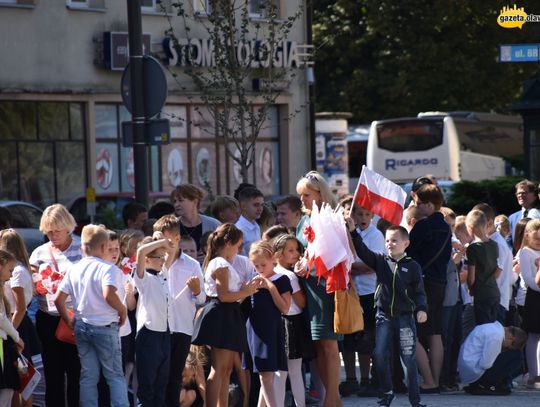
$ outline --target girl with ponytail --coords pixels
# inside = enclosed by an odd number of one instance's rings
[[[243,238],[242,232],[231,223],[221,224],[209,237],[206,256],[203,265],[206,295],[209,300],[195,321],[192,343],[196,345],[205,345],[211,348],[211,371],[207,381],[207,388],[206,401],[208,406],[227,405],[230,374],[233,368],[235,356],[239,353],[247,351],[246,330],[240,308],[240,302],[257,291],[259,282],[251,281],[246,284],[242,283],[241,277],[232,265],[234,257],[242,250]]]

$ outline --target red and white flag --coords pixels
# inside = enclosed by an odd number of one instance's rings
[[[399,225],[402,219],[406,197],[406,193],[401,187],[377,173],[363,166],[359,181],[354,198],[354,203],[376,214],[395,225]]]

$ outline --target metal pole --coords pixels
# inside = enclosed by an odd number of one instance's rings
[[[143,65],[141,0],[127,0],[128,18],[129,54],[131,95],[132,107],[132,122],[134,158],[135,190],[135,199],[141,203],[148,207],[149,199],[149,172],[147,148],[145,141],[145,117],[143,82]]]

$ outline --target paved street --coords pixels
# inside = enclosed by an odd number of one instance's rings
[[[463,406],[478,407],[535,407],[540,406],[540,391],[519,389],[508,396],[472,396],[464,393],[449,395],[422,395],[422,401],[429,407],[459,407]],[[351,396],[342,399],[344,407],[361,406],[377,406],[377,398],[372,398]],[[409,407],[410,405],[406,395],[399,394],[392,404],[392,407]]]

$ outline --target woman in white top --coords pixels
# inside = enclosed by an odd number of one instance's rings
[[[230,374],[233,368],[236,353],[247,351],[247,343],[245,323],[240,310],[240,302],[257,291],[258,283],[252,282],[244,283],[232,264],[234,258],[242,248],[243,240],[243,234],[234,224],[222,224],[209,236],[207,253],[203,266],[205,273],[205,291],[209,300],[195,321],[192,343],[196,345],[205,345],[211,347],[211,370],[207,383],[207,405],[211,406],[222,405],[227,405]]]
[[[47,294],[38,296],[39,310],[36,314],[36,327],[42,346],[42,356],[45,376],[46,388],[45,397],[47,406],[64,407],[66,403],[70,407],[79,407],[79,389],[80,363],[76,346],[59,340],[55,336],[60,317],[54,305],[54,297],[56,290],[51,286]],[[50,267],[54,272],[63,275],[69,270],[72,264],[78,262],[82,257],[82,253],[80,239],[72,234],[76,225],[74,218],[62,204],[54,204],[44,210],[40,223],[40,229],[50,241],[34,249],[29,259],[32,271],[37,274],[41,267]],[[67,390],[65,385],[67,376]]]
[[[4,250],[0,250],[0,288],[2,291],[0,293],[0,336],[2,344],[0,351],[0,356],[2,363],[2,369],[0,369],[0,407],[9,407],[15,390],[19,387],[20,381],[16,367],[17,351],[21,352],[24,347],[24,343],[10,319],[10,313],[9,304],[5,298],[3,290],[5,282],[9,280],[16,263],[15,257],[10,253]]]
[[[31,302],[33,295],[33,285],[28,256],[23,240],[13,228],[0,231],[0,249],[10,253],[16,258],[16,264],[10,279],[4,286],[4,295],[9,304],[11,312],[11,321],[26,345],[23,354],[27,360],[31,361],[32,356],[41,352],[38,338],[34,325],[27,314],[27,306]],[[19,405],[24,406],[32,406],[32,397],[25,401],[18,393],[17,396]]]
[[[540,288],[536,283],[535,278],[538,270],[537,259],[540,258],[540,219],[533,219],[526,224],[524,235],[523,244],[520,252],[519,259],[520,270],[521,276],[527,288],[523,313],[523,320],[522,327],[528,334],[526,346],[526,358],[529,371],[529,377],[528,386],[540,389],[540,314],[538,311],[540,308]]]

